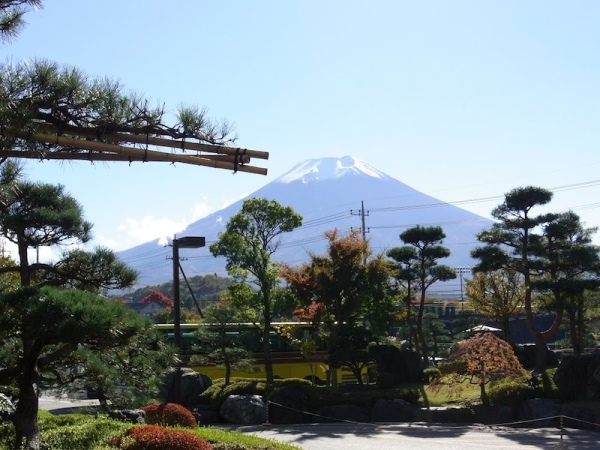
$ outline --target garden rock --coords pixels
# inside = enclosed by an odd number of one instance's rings
[[[598,416],[591,410],[589,408],[564,405],[562,410],[563,420],[563,426],[568,428],[587,429],[599,430],[600,416]]]
[[[521,402],[519,407],[518,416],[518,420],[529,422],[524,424],[525,426],[534,427],[545,427],[558,425],[559,422],[558,417],[561,413],[561,402],[553,399],[531,399]]]
[[[595,353],[575,356],[566,356],[558,367],[554,376],[554,381],[559,388],[563,390],[568,391],[573,399],[579,399],[600,400],[600,354]]]
[[[175,370],[168,373],[162,386],[160,396],[163,403],[179,403],[184,406],[190,406],[197,403],[199,395],[212,385],[212,381],[209,377],[190,368],[181,368],[181,390],[180,401],[176,401],[174,389],[175,374]]]
[[[134,409],[132,410],[120,410],[110,411],[108,414],[110,418],[123,422],[137,424],[141,424],[145,423],[145,412],[141,409]]]
[[[376,402],[371,411],[371,420],[374,422],[410,422],[419,420],[420,410],[404,400],[400,399],[393,399],[389,400],[381,399]]]
[[[223,403],[219,411],[221,417],[228,422],[236,424],[257,424],[264,423],[266,419],[266,406],[260,395],[230,395]]]
[[[308,410],[309,400],[308,396],[302,385],[298,384],[291,384],[283,387],[272,396],[269,406],[269,422],[277,424],[287,424],[308,422],[312,420],[312,416],[309,416],[304,412]]]
[[[513,406],[501,405],[475,405],[471,407],[474,416],[472,419],[475,423],[479,423],[489,425],[497,425],[515,422],[515,412]]]
[[[214,424],[219,422],[219,413],[212,409],[207,405],[199,404],[188,407],[198,423],[203,425],[210,424]]]
[[[472,408],[460,407],[432,407],[428,409],[423,409],[422,414],[427,422],[444,423],[451,423],[455,424],[464,423],[473,423],[474,416]]]

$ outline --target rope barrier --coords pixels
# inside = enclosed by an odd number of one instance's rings
[[[505,422],[494,424],[486,424],[485,426],[490,428],[497,427],[509,427],[518,425],[522,425],[544,421],[551,421],[555,419],[559,419],[560,441],[562,442],[565,430],[564,426],[564,422],[566,419],[583,424],[591,426],[597,429],[600,429],[600,423],[591,422],[564,415],[556,415],[541,418],[509,422]],[[370,422],[362,422],[326,416],[297,409],[278,403],[270,401],[267,401],[266,414],[266,421],[264,425],[269,426],[273,425],[269,422],[270,406],[273,405],[292,411],[301,413],[310,416],[327,420],[327,421],[345,423],[368,426],[378,427],[381,424]],[[446,428],[455,429],[463,429],[464,425],[460,426],[444,425]]]

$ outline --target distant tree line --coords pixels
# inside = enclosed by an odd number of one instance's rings
[[[216,274],[209,274],[207,275],[199,275],[188,277],[189,289],[186,282],[180,281],[180,295],[181,307],[192,312],[198,313],[196,302],[202,310],[218,301],[222,292],[227,290],[233,282],[233,278],[219,276]],[[139,302],[154,291],[158,291],[167,297],[173,299],[173,282],[169,281],[158,285],[151,285],[139,288],[124,296],[126,301],[135,302]]]

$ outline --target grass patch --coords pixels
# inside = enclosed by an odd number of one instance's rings
[[[128,424],[110,419],[106,417],[81,414],[68,414],[55,416],[45,411],[40,411],[39,421],[41,436],[42,450],[63,450],[67,449],[88,450],[115,450],[109,443],[113,437],[124,433],[134,425]],[[237,432],[216,428],[177,428],[194,434],[208,441],[218,450],[300,450],[299,447]],[[0,450],[9,450],[14,440],[14,427],[4,421],[0,426]]]
[[[475,404],[480,403],[480,390],[479,385],[470,383],[468,380],[464,380],[461,384],[441,384],[434,387],[425,384],[425,390],[430,406],[449,406]]]
[[[300,448],[294,445],[281,443],[234,431],[229,431],[218,428],[206,427],[192,430],[193,433],[205,439],[218,449],[225,450],[239,450],[243,449],[262,450],[299,450]]]

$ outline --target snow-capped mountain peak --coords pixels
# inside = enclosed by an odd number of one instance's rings
[[[315,181],[331,180],[340,178],[349,175],[360,175],[360,174],[379,179],[385,179],[389,178],[388,176],[360,160],[351,156],[346,156],[338,158],[332,157],[306,160],[294,166],[291,170],[274,181],[286,184],[298,181],[304,183]]]

